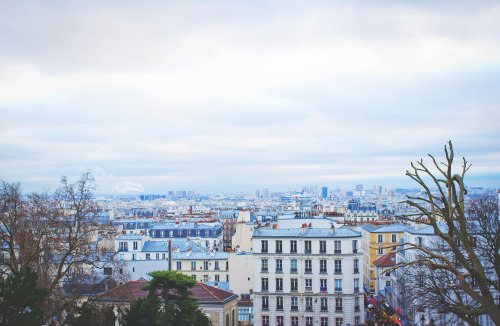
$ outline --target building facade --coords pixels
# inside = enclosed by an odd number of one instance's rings
[[[299,326],[361,324],[364,320],[364,316],[362,284],[363,276],[361,269],[363,257],[359,249],[361,234],[346,228],[316,229],[305,226],[297,229],[256,229],[253,234],[254,260],[254,326],[285,325]]]

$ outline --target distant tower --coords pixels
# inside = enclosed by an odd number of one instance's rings
[[[328,197],[328,188],[326,187],[322,187],[322,198],[325,199]]]

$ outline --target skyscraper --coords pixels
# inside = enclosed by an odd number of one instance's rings
[[[328,197],[328,188],[326,187],[322,187],[322,198],[325,199]]]

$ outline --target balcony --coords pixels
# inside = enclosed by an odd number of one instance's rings
[[[269,310],[269,306],[267,305],[263,305],[262,308],[262,310]]]
[[[310,249],[306,249],[305,252],[305,254],[311,254],[312,251]]]
[[[358,274],[359,272],[359,268],[354,268],[354,274]]]
[[[128,248],[119,248],[119,252],[128,252]]]
[[[341,293],[342,292],[342,288],[340,287],[335,287],[335,292],[337,292]]]
[[[266,267],[262,267],[261,270],[262,273],[268,273],[268,268]]]
[[[335,249],[334,252],[334,254],[341,254],[341,250],[339,249]]]
[[[328,307],[326,306],[322,306],[320,307],[321,311],[324,311],[322,312],[327,311],[328,311]]]
[[[262,287],[262,292],[268,292],[269,291],[268,287]]]
[[[296,305],[292,305],[291,307],[291,311],[298,311],[298,306]]]
[[[336,307],[335,311],[338,312],[342,312],[343,311],[342,307]]]
[[[306,268],[305,271],[305,273],[309,274],[312,273],[312,268]]]
[[[359,312],[360,310],[360,306],[355,306],[354,309],[355,312]]]
[[[268,249],[266,248],[262,248],[261,253],[268,253]]]
[[[305,288],[305,292],[312,292],[312,286],[306,286]]]
[[[354,287],[354,293],[359,293],[360,292],[359,287]]]
[[[283,272],[282,268],[276,268],[276,273],[283,273]]]
[[[290,273],[297,273],[297,271],[298,273],[297,268],[291,268]]]
[[[322,254],[326,254],[326,249],[322,250],[320,250],[319,253]]]
[[[353,249],[353,254],[359,253],[358,252],[358,250],[357,249]]]
[[[323,274],[327,274],[327,269],[320,269],[320,273]]]
[[[290,252],[290,254],[297,254],[297,249],[291,249]]]
[[[276,254],[281,254],[282,253],[282,249],[276,249]]]
[[[294,287],[296,288],[292,287],[290,291],[291,292],[298,292],[298,288]]]
[[[342,270],[340,269],[335,269],[334,274],[342,274]]]
[[[311,306],[307,306],[305,307],[306,311],[312,311],[313,309],[313,307]]]
[[[320,287],[320,292],[327,292],[327,290],[328,292],[327,287]]]
[[[283,308],[283,305],[277,305],[276,308],[276,310],[281,310],[282,312]]]

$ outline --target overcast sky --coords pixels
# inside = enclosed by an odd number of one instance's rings
[[[205,1],[0,1],[0,179],[21,182],[27,191],[56,187],[62,174],[74,179],[89,169],[95,174],[99,192],[120,193],[163,193],[168,190],[192,189],[199,192],[249,190],[265,187],[276,190],[305,185],[352,187],[356,184],[414,187],[404,173],[411,163],[431,153],[441,158],[446,141],[452,140],[458,157],[465,156],[472,164],[467,185],[500,188],[500,3],[496,1],[298,1]]]

